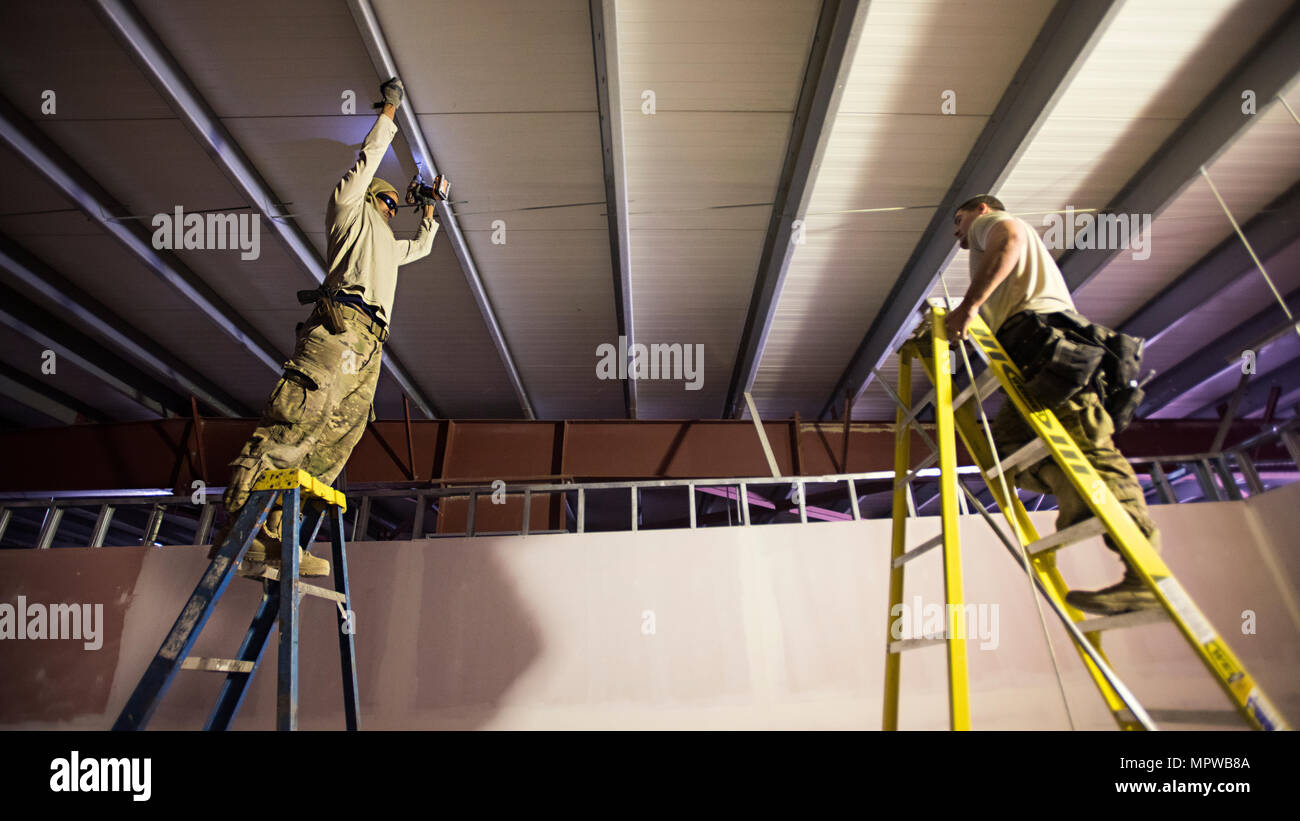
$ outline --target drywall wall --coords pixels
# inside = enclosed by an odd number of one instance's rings
[[[879,728],[881,716],[890,522],[874,520],[686,530],[363,543],[350,546],[363,727],[375,729],[448,728]],[[203,547],[0,551],[0,602],[103,604],[99,649],[77,640],[0,640],[0,728],[109,728],[207,563]],[[1292,611],[1299,577],[1294,532],[1300,521],[1300,484],[1245,501],[1153,507],[1164,534],[1164,554],[1182,583],[1293,725],[1300,725],[1300,624]],[[980,729],[1069,727],[1042,627],[1024,577],[982,520],[966,516],[961,523],[966,600],[984,607],[988,637],[968,642],[973,724]],[[1158,719],[1191,720],[1167,727],[1239,727],[1217,687],[1171,625],[1153,625],[1107,636],[1106,646],[1116,669]],[[333,604],[308,598],[302,608],[300,724],[305,728],[342,728],[341,693]],[[914,729],[947,727],[945,654],[937,646],[905,654],[901,725]],[[232,656],[260,595],[260,584],[236,579],[197,645],[198,655]],[[181,672],[154,718],[153,728],[200,727],[223,679],[220,674]],[[1062,629],[1049,623],[1075,727],[1104,729],[1114,727]],[[1119,563],[1096,539],[1061,552],[1060,567],[1075,586],[1103,585],[1119,578]],[[274,645],[235,725],[242,730],[274,727]],[[938,552],[908,564],[906,600],[941,601]],[[937,533],[937,518],[911,519],[910,545]],[[1055,513],[1034,513],[1039,530],[1050,532]]]

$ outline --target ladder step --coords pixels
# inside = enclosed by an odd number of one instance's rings
[[[326,588],[300,581],[299,588],[302,594],[314,596],[333,601],[346,605],[346,597],[342,594]],[[279,569],[267,566],[259,576],[274,581],[280,579]]]
[[[1061,549],[1101,534],[1105,533],[1105,525],[1094,516],[1031,543],[1027,548],[1027,552],[1031,555],[1035,555]]]
[[[909,410],[903,422],[904,426],[913,424],[917,415],[927,406],[931,404],[935,401],[936,390],[933,387],[926,395]]]
[[[920,464],[895,479],[894,486],[896,487],[916,477],[919,472],[933,466],[938,460],[939,454],[934,452],[923,460]]]
[[[920,648],[948,644],[946,639],[921,638],[917,639],[908,639],[891,641],[889,645],[889,653],[899,653]]]
[[[196,670],[229,673],[233,672],[246,673],[252,673],[255,665],[253,661],[230,659],[189,656],[181,663],[181,670]]]
[[[972,385],[968,386],[958,393],[953,402],[954,411],[965,403],[976,396],[976,387],[980,397],[986,398],[999,387],[996,375],[992,368],[988,368],[980,375]]]
[[[927,540],[917,547],[892,560],[892,567],[897,568],[926,552],[942,544],[943,540],[943,534],[941,533]]]
[[[985,471],[985,475],[992,480],[998,479],[999,474],[1014,472],[1019,468],[1031,465],[1050,455],[1047,446],[1039,439],[1035,439],[1028,444],[1016,451],[1010,456],[1003,460],[1000,464]]]
[[[1169,617],[1163,608],[1126,613],[1114,616],[1107,616],[1088,619],[1078,622],[1077,627],[1084,633],[1122,629],[1169,621]]]
[[[1207,724],[1231,727],[1240,727],[1241,721],[1240,715],[1234,710],[1161,709],[1160,709],[1151,709],[1147,711],[1151,719],[1162,724]],[[1131,721],[1132,712],[1125,708],[1116,713],[1121,720]]]

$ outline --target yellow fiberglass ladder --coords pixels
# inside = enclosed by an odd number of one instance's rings
[[[1027,396],[1020,371],[978,314],[969,330],[971,345],[989,368],[974,379],[964,347],[960,351],[972,383],[953,397],[951,357],[945,325],[947,301],[933,298],[920,334],[901,346],[897,394],[876,373],[876,377],[897,403],[892,553],[890,584],[890,627],[902,602],[904,564],[934,547],[943,546],[947,631],[938,637],[888,638],[887,642],[883,728],[897,729],[901,652],[944,643],[948,657],[950,724],[953,730],[970,728],[969,693],[964,624],[959,622],[963,601],[957,523],[959,494],[963,492],[1015,557],[1065,627],[1120,729],[1157,729],[1147,713],[1113,671],[1102,649],[1102,632],[1169,620],[1178,628],[1250,728],[1286,731],[1287,723],[1198,608],[1051,411]],[[1064,601],[1069,589],[1056,566],[1055,551],[1101,534],[1108,534],[1159,601],[1162,608],[1091,618]],[[1094,517],[1041,538],[1010,482],[1015,472],[1046,457],[1054,459],[1086,502]],[[906,552],[906,535],[911,479],[938,460],[942,534]],[[1005,459],[998,459],[981,404],[1000,386],[1037,438]],[[955,439],[959,434],[1013,535],[1009,538],[957,475]],[[913,360],[919,360],[935,388],[914,407],[908,408]],[[935,452],[915,468],[910,469],[910,430],[916,430]],[[937,443],[916,419],[923,406],[933,403]]]

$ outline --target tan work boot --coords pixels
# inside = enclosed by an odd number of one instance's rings
[[[1157,609],[1161,606],[1157,597],[1133,570],[1127,569],[1124,578],[1118,583],[1096,591],[1070,591],[1065,598],[1066,603],[1080,610],[1091,613],[1108,616],[1143,610]]]
[[[263,562],[268,554],[278,558],[281,551],[281,543],[278,537],[271,535],[265,523],[256,533],[251,544],[245,554],[245,558]],[[212,538],[211,548],[208,554],[209,560],[215,559],[217,554],[225,543],[236,522],[237,516],[231,516]]]
[[[282,563],[278,545],[276,550],[269,556],[265,553],[253,554],[252,546],[241,563],[239,570],[240,575],[248,577],[258,577],[262,575],[267,567],[279,569]],[[329,575],[331,566],[329,561],[300,548],[299,555],[299,577],[316,577]]]

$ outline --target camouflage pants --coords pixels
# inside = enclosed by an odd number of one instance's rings
[[[1077,444],[1085,457],[1155,549],[1159,551],[1159,534],[1148,512],[1144,494],[1131,466],[1113,445],[1113,423],[1095,392],[1087,389],[1054,411],[1060,422]],[[1056,527],[1060,530],[1093,516],[1086,502],[1070,482],[1064,471],[1049,457],[1020,472],[1013,479],[1017,486],[1036,492],[1055,495],[1059,511]],[[1003,459],[1036,437],[1008,399],[990,425],[999,454]],[[1104,539],[1110,550],[1120,552],[1108,534]]]
[[[231,521],[245,503],[255,482],[265,470],[301,468],[328,485],[336,479],[373,416],[372,405],[380,369],[382,343],[361,319],[360,313],[344,307],[344,330],[336,335],[329,332],[316,314],[299,329],[295,351],[262,411],[261,421],[237,458],[229,464],[233,469],[223,500]],[[278,541],[281,530],[281,511],[277,504],[263,528],[266,535]]]

